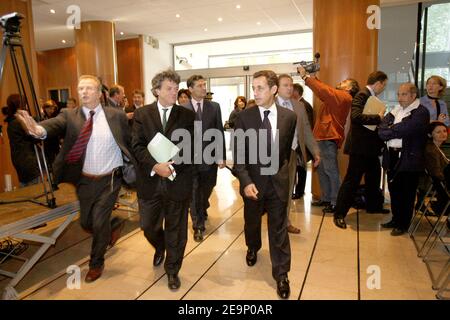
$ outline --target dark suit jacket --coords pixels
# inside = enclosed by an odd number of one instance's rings
[[[237,163],[239,149],[235,143],[234,157],[235,161],[233,170],[240,182],[240,192],[244,198],[244,188],[250,184],[254,183],[259,192],[259,195],[264,195],[267,184],[271,179],[280,200],[287,202],[290,197],[289,192],[289,162],[291,151],[292,143],[297,123],[295,113],[283,107],[277,106],[277,128],[279,131],[279,166],[276,174],[272,176],[265,176],[261,175],[261,171],[262,165],[259,158],[256,164],[250,164],[249,157],[250,147],[247,138],[242,152],[245,152],[245,164],[241,164]],[[259,130],[262,126],[262,122],[259,107],[254,107],[240,112],[237,116],[235,130],[241,129],[245,132],[248,130]],[[258,146],[259,144],[259,135],[258,137]]]
[[[226,161],[226,148],[225,144],[224,131],[221,114],[220,106],[218,103],[204,99],[202,113],[202,133],[204,134],[206,130],[211,129],[217,129],[221,131],[222,135],[222,152],[223,156],[219,158],[219,155],[212,154],[216,157],[216,162],[221,161],[219,160]],[[209,169],[213,167],[217,167],[217,164],[210,165],[202,164],[197,166],[200,171]],[[214,142],[210,141],[202,141],[202,151],[209,145]],[[184,106],[192,111],[196,112],[195,111],[191,99],[188,104]]]
[[[65,157],[75,143],[86,119],[81,107],[71,109],[63,109],[57,117],[44,121],[39,124],[47,130],[47,137],[64,136],[64,141],[61,150],[55,160],[53,168],[56,183],[64,182],[68,182],[76,185],[79,181],[81,175],[84,162],[84,156],[77,164],[66,164]],[[129,161],[134,162],[134,158],[131,151],[130,145],[131,139],[127,119],[123,111],[110,107],[103,107],[107,121],[115,140],[122,152],[125,161]]]
[[[167,123],[166,132],[163,131],[160,115],[156,101],[153,104],[145,106],[136,110],[134,114],[134,121],[132,133],[132,146],[138,163],[137,180],[137,187],[138,197],[142,199],[151,199],[155,192],[162,178],[156,174],[152,177],[150,176],[153,168],[158,162],[152,157],[146,147],[158,132],[164,135],[176,145],[179,141],[171,139],[172,132],[177,129],[183,129],[188,130],[191,136],[190,144],[192,156],[194,122],[195,116],[194,112],[178,105],[174,105],[171,112]],[[184,200],[190,198],[192,191],[192,161],[185,163],[173,165],[176,172],[176,177],[173,182],[165,178],[168,191],[168,196],[173,200]],[[183,143],[188,143],[188,141],[183,141]]]
[[[439,151],[439,147],[434,143],[432,139],[429,139],[426,145],[425,150],[425,166],[430,176],[434,178],[439,180],[444,181],[446,177],[444,173],[447,166],[448,166],[448,162],[441,151]]]
[[[383,146],[383,142],[379,137],[377,131],[373,131],[363,126],[366,125],[379,125],[381,121],[380,115],[369,115],[363,114],[364,108],[368,99],[371,95],[370,91],[366,88],[364,88],[355,96],[352,102],[351,117],[351,125],[350,132],[347,139],[344,150],[345,154],[355,154],[373,156],[380,156]]]
[[[15,168],[20,182],[26,183],[40,176],[34,145],[36,140],[27,134],[23,129],[18,120],[14,117],[8,117],[5,121],[8,123],[7,132],[10,145],[11,157],[12,162]]]
[[[422,171],[424,170],[424,152],[427,139],[427,130],[430,120],[430,116],[428,111],[424,106],[420,105],[417,109],[412,110],[411,114],[398,124],[393,124],[395,119],[394,115],[390,113],[385,117],[380,125],[378,132],[379,135],[382,140],[387,141],[393,139],[402,139],[402,149],[400,161],[396,168],[397,171],[405,171],[409,172]],[[385,152],[383,159],[383,167],[388,169],[389,161],[388,152]]]

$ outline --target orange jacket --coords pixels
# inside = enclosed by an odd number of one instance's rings
[[[346,91],[333,88],[323,83],[319,80],[313,77],[308,77],[305,82],[305,83],[323,103],[323,105],[318,116],[314,127],[313,134],[317,141],[330,140],[336,141],[339,149],[341,147],[345,139],[345,124],[352,105],[352,96]]]

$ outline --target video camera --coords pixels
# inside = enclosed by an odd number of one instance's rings
[[[316,53],[314,57],[315,57],[315,61],[303,61],[294,63],[294,65],[301,65],[305,70],[308,74],[316,73],[316,72],[320,71],[320,62],[319,64],[320,57],[320,53]]]
[[[20,20],[24,18],[24,15],[21,14],[17,12],[12,12],[14,13],[7,14],[1,17],[0,18],[0,25],[7,35],[15,35],[19,34],[20,30]]]

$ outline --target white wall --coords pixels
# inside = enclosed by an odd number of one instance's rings
[[[143,76],[144,80],[145,102],[147,104],[152,102],[156,100],[155,99],[151,92],[152,85],[151,84],[152,78],[158,73],[169,68],[173,68],[173,49],[172,45],[161,41],[159,41],[159,48],[155,49],[143,41],[143,66],[144,74]]]

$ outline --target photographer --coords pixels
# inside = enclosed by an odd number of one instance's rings
[[[305,83],[323,103],[318,115],[313,132],[314,138],[318,141],[321,157],[321,162],[318,167],[318,171],[321,190],[321,200],[312,203],[313,206],[326,206],[323,210],[326,213],[335,213],[337,196],[340,184],[339,170],[337,158],[337,151],[342,145],[345,138],[345,124],[351,108],[353,98],[359,90],[359,86],[356,80],[351,79],[347,79],[338,84],[335,89],[323,83],[312,74],[310,75],[303,66],[299,66],[297,70]]]

